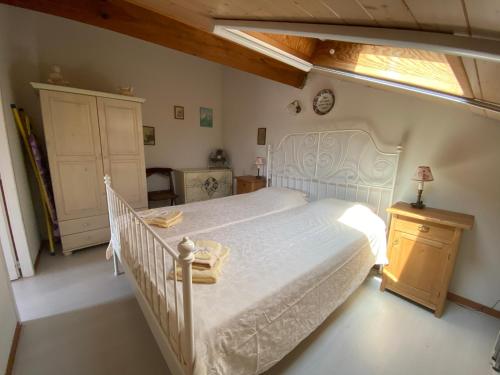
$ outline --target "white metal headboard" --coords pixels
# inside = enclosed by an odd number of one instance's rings
[[[267,182],[268,186],[286,187],[303,191],[308,194],[310,200],[317,200],[330,197],[339,199],[366,203],[375,208],[378,215],[386,221],[387,216],[386,210],[392,203],[394,189],[398,167],[399,157],[402,147],[398,145],[396,153],[388,153],[380,151],[369,133],[363,130],[337,130],[287,134],[273,151],[268,145],[268,165]]]

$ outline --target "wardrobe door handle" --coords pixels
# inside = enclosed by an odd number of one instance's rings
[[[418,228],[419,231],[425,233],[429,232],[430,228],[429,226],[423,225],[419,225]]]

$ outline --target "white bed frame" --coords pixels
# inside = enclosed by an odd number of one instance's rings
[[[105,176],[105,180],[111,232],[111,245],[116,276],[119,274],[119,260],[134,288],[138,301],[169,368],[174,375],[192,375],[195,359],[192,287],[192,266],[195,248],[194,243],[186,237],[173,249],[157,234],[112,187],[110,176]],[[330,197],[346,200],[366,202],[377,208],[377,214],[385,219],[385,210],[392,202],[401,147],[394,153],[385,153],[379,150],[368,132],[361,130],[335,130],[291,134],[284,137],[274,151],[268,146],[268,162],[267,185],[285,187],[302,190],[313,200]],[[182,268],[182,281],[168,279],[167,271],[179,264]],[[158,262],[162,262],[163,275],[157,274]],[[169,298],[167,288],[174,288]]]
[[[295,133],[286,135],[274,150],[268,144],[267,161],[269,168],[267,175],[267,186],[283,187],[300,190],[306,193],[310,201],[326,198],[335,198],[343,200],[366,203],[373,208],[382,219],[387,220],[386,209],[392,204],[400,154],[403,148],[399,145],[393,153],[382,152],[377,146],[370,133],[359,129]]]

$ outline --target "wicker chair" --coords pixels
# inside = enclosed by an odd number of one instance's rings
[[[169,190],[164,190],[152,191],[148,192],[148,201],[157,201],[170,200],[170,203],[172,206],[175,205],[175,201],[178,196],[175,194],[172,174],[173,170],[170,168],[154,167],[156,168],[146,168],[146,178],[156,174],[162,175],[168,178],[169,182]]]

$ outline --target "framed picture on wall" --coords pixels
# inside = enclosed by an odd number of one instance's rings
[[[212,108],[200,107],[200,127],[213,128],[213,110]]]
[[[266,145],[266,128],[258,128],[257,141],[257,145]]]
[[[179,119],[184,120],[184,108],[183,106],[179,106],[175,105],[174,108],[174,117],[175,119]]]
[[[155,128],[150,126],[143,126],[143,135],[144,145],[155,145]]]

